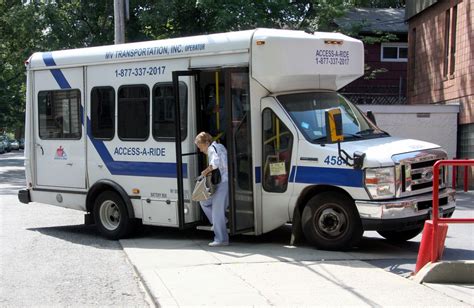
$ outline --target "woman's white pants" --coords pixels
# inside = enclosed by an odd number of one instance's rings
[[[214,239],[215,242],[224,243],[228,243],[229,239],[227,231],[226,222],[225,212],[229,205],[229,196],[228,182],[222,182],[217,185],[217,189],[215,193],[209,199],[204,201],[200,201],[200,205],[209,221],[213,226],[215,236]]]

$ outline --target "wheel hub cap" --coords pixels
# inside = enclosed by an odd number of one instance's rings
[[[340,235],[343,231],[342,229],[346,222],[345,216],[342,213],[338,212],[331,208],[329,208],[324,210],[319,217],[318,224],[319,229],[328,234],[332,236],[336,236]]]
[[[111,231],[115,230],[119,225],[120,224],[121,214],[119,209],[117,205],[112,201],[108,200],[108,201],[103,202],[100,208],[100,218],[101,222],[105,228]]]

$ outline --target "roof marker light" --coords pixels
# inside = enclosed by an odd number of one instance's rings
[[[343,40],[335,40],[325,39],[324,42],[326,44],[337,45],[341,45],[343,44]]]

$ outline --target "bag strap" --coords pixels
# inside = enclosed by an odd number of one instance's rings
[[[216,155],[219,155],[216,147],[214,146],[216,145],[212,145],[212,146],[214,149],[216,153]],[[219,167],[215,168],[218,169],[219,169]]]

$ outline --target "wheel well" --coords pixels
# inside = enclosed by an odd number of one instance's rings
[[[111,191],[115,192],[121,196],[124,201],[127,208],[128,212],[130,218],[135,218],[133,207],[131,201],[129,197],[121,186],[114,182],[109,180],[102,180],[95,183],[89,190],[86,199],[86,206],[87,212],[93,215],[93,211],[94,203],[96,199],[102,192],[107,191]]]
[[[345,196],[350,200],[354,200],[353,199],[348,192],[341,188],[333,186],[327,185],[315,185],[317,186],[313,186],[307,187],[303,190],[298,199],[296,203],[295,209],[297,208],[299,209],[299,213],[302,213],[305,206],[310,199],[315,196],[321,193],[326,192],[336,192],[341,194]]]

